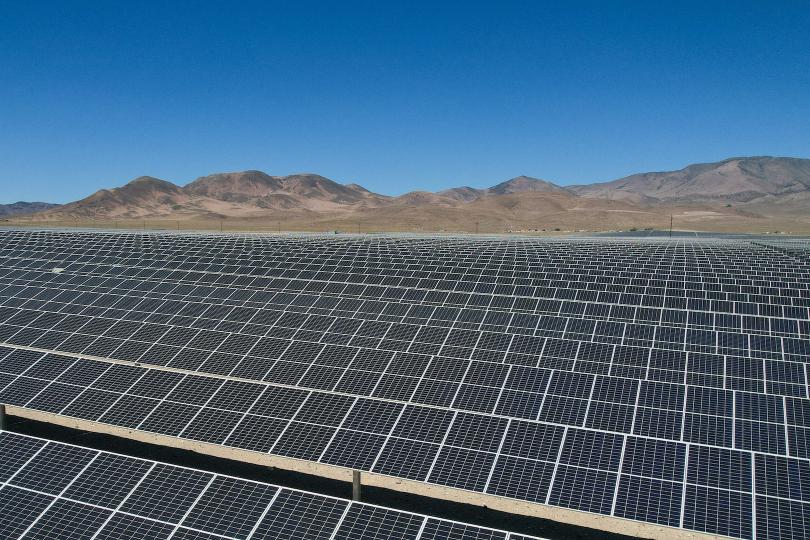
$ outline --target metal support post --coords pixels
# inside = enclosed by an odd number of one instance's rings
[[[353,482],[352,497],[353,501],[361,501],[361,472],[356,470],[353,473]]]

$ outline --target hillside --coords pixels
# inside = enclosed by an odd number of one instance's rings
[[[747,203],[766,197],[777,198],[810,191],[810,159],[763,157],[731,158],[720,162],[691,165],[677,171],[641,173],[609,182],[570,187],[572,191],[583,196],[597,198],[679,202],[704,202],[708,200],[730,203]]]

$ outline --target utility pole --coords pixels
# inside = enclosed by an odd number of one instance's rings
[[[673,219],[673,215],[671,214],[670,219],[670,223],[669,236],[671,239],[672,235]]]
[[[475,233],[478,234],[479,232],[479,223],[477,220],[475,223]]]

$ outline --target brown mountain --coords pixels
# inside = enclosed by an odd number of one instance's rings
[[[157,215],[166,215],[185,210],[192,200],[183,190],[171,182],[147,176],[141,176],[118,188],[100,190],[85,198],[45,212],[50,215],[62,217],[141,217]]]
[[[571,193],[566,189],[561,187],[548,181],[525,176],[520,176],[506,181],[489,188],[486,192],[490,195],[503,195],[515,193],[533,192],[552,193]]]
[[[194,196],[211,198],[216,200],[254,205],[263,208],[306,208],[314,210],[324,210],[333,206],[354,205],[360,203],[370,205],[383,203],[388,198],[368,191],[356,184],[343,185],[317,174],[298,174],[286,176],[272,176],[260,171],[246,171],[233,173],[220,173],[199,178],[183,188],[184,192]]]
[[[272,177],[260,171],[250,171],[227,173],[219,173],[198,178],[184,187],[184,191],[197,196],[202,196],[226,201],[231,200],[244,201],[254,198],[261,198],[281,190],[281,183],[278,177]]]
[[[386,207],[390,206],[399,207],[422,207],[427,205],[442,206],[453,206],[470,201],[468,199],[460,198],[456,198],[443,192],[436,193],[425,191],[412,191],[394,198]]]
[[[455,201],[468,202],[476,200],[488,193],[486,189],[478,189],[467,186],[460,187],[443,190],[436,193],[436,195]]]
[[[804,159],[772,157],[758,157],[732,158],[715,163],[694,164],[677,171],[642,173],[609,182],[570,187],[571,191],[583,196],[594,198],[623,199],[639,201],[696,202],[713,201],[731,203],[747,203],[768,197],[774,199],[810,191],[810,160]]]
[[[183,187],[153,177],[140,177],[119,188],[103,189],[83,199],[45,212],[47,216],[55,218],[125,218],[194,217],[253,216],[272,211],[296,211],[325,212],[377,206],[391,199],[371,192],[356,184],[343,185],[316,174],[300,174],[285,176],[271,176],[258,170],[232,173],[220,173],[202,177]]]
[[[515,193],[537,192],[548,193],[569,193],[567,189],[561,187],[548,181],[526,176],[519,176],[485,189],[478,189],[466,186],[439,191],[437,195],[457,201],[464,202],[469,202],[477,200],[483,197],[495,195],[505,195]]]

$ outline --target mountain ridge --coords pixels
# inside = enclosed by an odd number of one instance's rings
[[[48,203],[36,201],[31,202],[21,201],[7,204],[0,204],[0,219],[3,219],[18,215],[25,215],[40,212],[61,206],[58,204]]]
[[[761,197],[797,193],[810,190],[810,159],[764,156],[727,158],[718,162],[693,164],[675,171],[670,171],[639,173],[611,181],[568,187],[572,191],[582,196],[650,200],[691,202],[698,198],[709,199],[725,198],[728,202],[747,203]]]
[[[810,159],[766,156],[728,158],[719,162],[691,164],[679,170],[641,173],[610,181],[571,186],[561,186],[549,181],[523,175],[482,188],[462,186],[434,192],[415,191],[396,196],[374,193],[356,183],[342,184],[315,173],[300,173],[283,176],[273,176],[258,170],[217,173],[200,177],[182,186],[154,177],[139,177],[119,187],[100,190],[81,200],[39,212],[36,216],[50,219],[91,217],[120,219],[162,218],[203,219],[228,217],[250,219],[300,219],[306,223],[375,219],[384,224],[389,216],[397,216],[404,221],[429,221],[490,219],[497,222],[535,220],[542,216],[568,214],[586,222],[601,211],[606,224],[620,213],[642,217],[666,212],[673,208],[703,216],[734,214],[752,219],[764,219],[771,215],[810,215]]]

